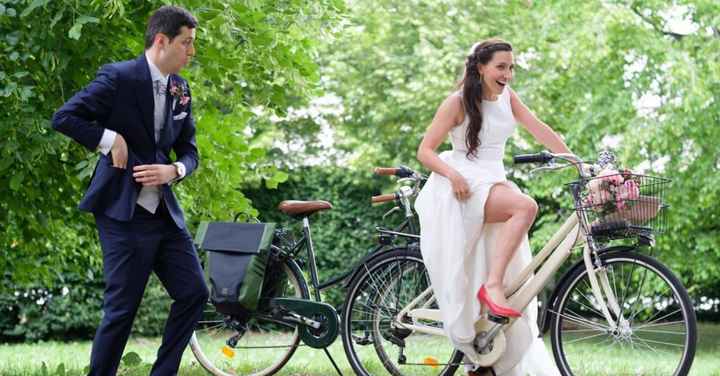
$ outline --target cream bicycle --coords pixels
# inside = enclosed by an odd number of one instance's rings
[[[575,155],[542,153],[514,157],[515,163],[544,163],[535,172],[577,167],[580,179],[570,184],[576,209],[526,267],[505,290],[511,307],[521,311],[547,286],[552,276],[573,252],[582,252],[582,258],[563,275],[545,305],[541,329],[550,330],[552,349],[556,364],[563,375],[687,375],[693,362],[697,338],[695,313],[686,289],[668,268],[654,258],[638,251],[654,246],[654,234],[664,231],[666,209],[662,202],[667,179],[622,172],[606,174],[614,156],[604,153],[597,164],[585,163]],[[351,366],[358,375],[452,375],[463,362],[463,353],[452,348],[443,331],[438,308],[419,251],[398,250],[378,259],[351,283],[343,317],[343,341]],[[474,364],[493,366],[507,350],[505,333],[514,321],[484,313],[476,325]],[[587,364],[587,355],[598,352],[609,359],[599,369]],[[611,245],[615,239],[635,239],[630,245]],[[399,191],[410,196],[417,194],[419,186]],[[371,337],[361,337],[354,332],[371,328]],[[568,162],[560,165],[552,163],[559,160]],[[379,357],[383,368],[376,366]]]

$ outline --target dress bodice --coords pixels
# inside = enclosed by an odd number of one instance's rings
[[[505,87],[496,101],[482,101],[482,111],[483,121],[479,138],[480,142],[476,155],[478,160],[492,160],[497,161],[503,159],[505,146],[507,139],[513,134],[517,123],[512,112],[510,101],[510,92],[509,87]],[[450,134],[451,143],[454,151],[466,154],[468,149],[466,141],[466,134],[469,123],[469,117],[466,113],[463,122],[451,129]],[[458,92],[454,95],[462,96],[462,92]]]

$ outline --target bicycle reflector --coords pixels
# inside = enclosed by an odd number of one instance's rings
[[[222,350],[221,350],[224,356],[231,359],[235,357],[235,351],[231,348],[229,346],[225,345],[226,346],[223,346]]]
[[[437,358],[430,356],[423,358],[423,364],[429,366],[430,366],[433,368],[437,368],[439,365]]]

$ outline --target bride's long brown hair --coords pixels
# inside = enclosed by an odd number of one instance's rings
[[[482,96],[482,78],[479,73],[478,66],[488,64],[492,59],[496,51],[512,51],[511,44],[503,40],[497,38],[493,38],[475,44],[466,59],[463,77],[458,84],[458,88],[462,88],[463,103],[466,116],[469,116],[469,124],[466,131],[466,143],[468,148],[467,157],[476,157],[476,152],[480,142],[479,136],[482,125],[482,112],[481,108]]]

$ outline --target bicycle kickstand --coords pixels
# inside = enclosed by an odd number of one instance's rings
[[[322,349],[324,350],[329,359],[336,371],[337,371],[338,375],[343,376],[343,375],[336,363],[329,352],[327,348]]]

